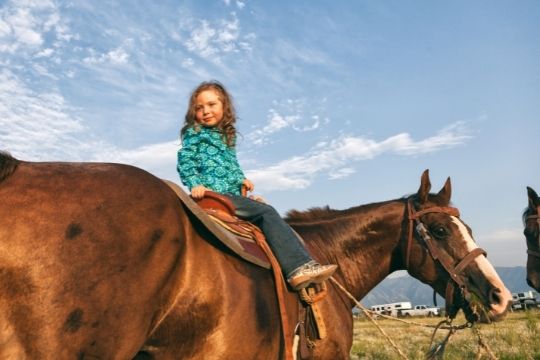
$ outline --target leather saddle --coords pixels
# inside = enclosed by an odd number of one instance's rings
[[[269,269],[271,268],[270,260],[266,254],[261,248],[256,241],[256,236],[262,236],[262,232],[255,225],[234,216],[234,206],[229,199],[217,193],[207,191],[204,198],[196,201],[192,198],[175,183],[167,180],[163,180],[177,195],[190,212],[200,220],[203,225],[225,245],[231,250],[243,259],[258,266]]]

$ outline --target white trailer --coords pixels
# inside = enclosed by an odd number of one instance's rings
[[[371,310],[375,313],[377,314],[381,314],[393,316],[399,316],[402,310],[409,309],[413,308],[411,302],[395,302],[397,303],[393,303],[376,305],[371,306]]]

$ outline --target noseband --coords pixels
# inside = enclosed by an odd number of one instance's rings
[[[535,215],[530,215],[526,217],[526,220],[535,219],[537,223],[539,232],[540,232],[540,218],[538,214],[540,214],[540,207],[537,207],[537,214]],[[527,254],[532,255],[536,257],[540,258],[540,251],[533,250],[527,249]],[[537,240],[539,246],[540,248],[540,234],[539,237]]]
[[[422,216],[428,213],[442,213],[459,218],[460,214],[458,209],[453,207],[432,207],[418,211],[415,210],[411,198],[407,202],[408,212],[409,229],[405,257],[405,263],[408,270],[409,266],[409,260],[412,243],[414,236],[414,228],[425,244],[432,258],[440,263],[450,276],[447,284],[445,298],[447,314],[452,318],[456,315],[459,308],[453,305],[454,291],[456,287],[460,290],[462,297],[466,300],[469,296],[469,292],[462,273],[469,264],[478,256],[482,255],[486,256],[488,254],[484,250],[478,247],[474,249],[454,265],[456,262],[448,255],[439,249],[421,220]]]

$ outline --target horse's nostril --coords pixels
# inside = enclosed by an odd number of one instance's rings
[[[532,283],[528,277],[526,279],[527,284],[531,287],[533,287]]]
[[[491,304],[500,304],[502,300],[500,295],[501,293],[500,289],[496,288],[492,289],[491,289],[489,293],[489,300]]]

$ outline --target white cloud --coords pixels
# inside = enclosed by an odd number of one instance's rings
[[[348,167],[344,168],[338,169],[328,175],[330,180],[334,180],[344,178],[356,172],[354,168]]]
[[[289,99],[282,103],[274,103],[275,106],[283,109],[282,111],[289,114],[283,116],[278,109],[269,109],[267,117],[267,123],[261,128],[255,130],[246,135],[246,139],[255,145],[265,145],[271,142],[270,140],[270,136],[284,129],[291,128],[298,132],[303,132],[312,131],[318,129],[321,123],[320,116],[316,114],[306,117],[304,109],[306,105],[304,100],[293,100]]]
[[[251,142],[256,145],[262,145],[268,143],[268,136],[281,130],[288,127],[298,119],[298,115],[293,115],[283,116],[278,113],[274,109],[270,109],[269,112],[267,124],[260,129],[258,129],[246,135],[246,138]]]
[[[51,48],[47,48],[42,50],[35,55],[36,58],[45,57],[49,57],[53,54],[54,50]]]
[[[176,38],[181,39],[188,38],[182,42],[187,50],[210,61],[217,63],[221,62],[221,57],[229,53],[236,53],[242,51],[250,51],[255,38],[253,33],[242,36],[239,21],[235,13],[232,13],[232,20],[221,20],[216,24],[212,24],[206,20],[191,21],[185,20],[182,22],[183,30],[188,32],[187,36],[176,34]]]
[[[184,59],[181,63],[182,67],[189,68],[193,67],[194,63],[193,59],[191,58],[186,58],[188,59]]]
[[[115,65],[120,65],[128,63],[129,55],[123,47],[119,47],[115,49],[103,54],[98,55],[94,54],[90,56],[83,59],[85,63],[90,65],[97,64],[109,63]]]
[[[218,50],[214,45],[213,47],[214,40],[213,40],[216,34],[216,30],[210,27],[207,21],[202,20],[200,26],[191,32],[191,37],[186,41],[185,45],[189,51],[196,53],[203,57],[208,57],[216,53]]]
[[[40,32],[37,28],[39,26],[38,21],[31,13],[29,9],[18,9],[18,11],[7,18],[11,25],[11,29],[13,33],[17,40],[24,44],[32,46],[35,45],[39,46],[43,43],[43,39]]]
[[[111,51],[107,53],[107,56],[111,63],[116,64],[123,64],[127,63],[129,56],[127,52],[122,48],[118,48],[116,49]]]
[[[243,9],[245,7],[245,3],[246,2],[237,0],[235,3],[236,3],[236,5],[239,9]],[[231,4],[231,0],[223,0],[224,4],[227,6],[229,6]]]
[[[45,37],[52,35],[53,39],[60,42],[68,40],[72,37],[67,26],[62,24],[58,9],[52,1],[10,1],[5,6],[0,9],[0,52],[20,55],[38,50],[45,44]]]
[[[380,142],[362,137],[345,136],[327,143],[319,143],[305,155],[292,157],[269,167],[247,171],[247,176],[258,184],[259,189],[270,190],[280,190],[293,188],[300,189],[309,186],[316,175],[327,172],[330,179],[336,179],[345,177],[355,172],[351,166],[343,168],[344,165],[350,165],[355,162],[370,159],[385,153],[408,156],[432,152],[453,147],[464,143],[471,138],[463,122],[458,122],[441,130],[435,135],[419,141],[412,140],[409,134],[405,133],[396,135]]]
[[[221,44],[225,51],[234,50],[235,47],[234,42],[238,39],[239,35],[239,23],[238,19],[234,19],[233,21],[229,22],[223,22],[222,30],[217,33],[216,43]]]

